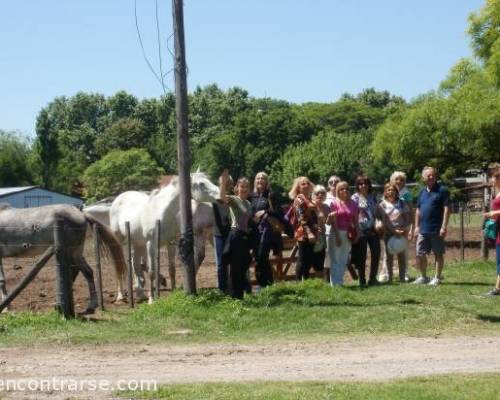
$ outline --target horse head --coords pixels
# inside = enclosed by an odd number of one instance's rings
[[[200,202],[211,202],[219,198],[220,196],[219,188],[211,182],[205,174],[201,172],[191,173],[191,190],[193,199]]]

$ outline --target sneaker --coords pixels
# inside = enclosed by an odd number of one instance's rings
[[[438,286],[441,282],[442,279],[435,277],[428,283],[431,286]]]
[[[429,282],[429,278],[421,276],[422,277],[417,278],[416,280],[411,283],[413,284],[427,284]]]
[[[494,288],[485,294],[488,296],[500,296],[500,289]]]
[[[388,282],[389,278],[388,274],[382,273],[380,274],[379,274],[378,278],[378,282],[383,283],[384,283]]]

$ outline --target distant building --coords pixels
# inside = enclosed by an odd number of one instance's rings
[[[22,187],[18,187],[0,188],[0,203],[7,203],[16,208],[29,208],[55,204],[70,204],[79,207],[83,205],[83,201],[82,199],[35,186],[26,186]]]

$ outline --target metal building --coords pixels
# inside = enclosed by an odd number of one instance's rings
[[[55,204],[71,204],[79,207],[83,205],[83,201],[82,199],[35,186],[27,186],[21,187],[0,188],[0,203],[7,203],[16,208],[29,208]]]

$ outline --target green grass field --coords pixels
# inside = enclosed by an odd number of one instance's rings
[[[363,290],[354,285],[334,289],[318,279],[299,283],[280,283],[264,290],[259,295],[246,297],[243,302],[222,296],[217,290],[204,290],[194,297],[189,297],[178,291],[151,305],[144,304],[134,310],[125,309],[103,313],[90,320],[63,321],[55,312],[40,314],[26,312],[0,314],[0,345],[29,344],[101,344],[115,342],[158,343],[229,342],[239,343],[278,340],[318,340],[324,337],[338,337],[372,335],[433,335],[500,334],[500,298],[483,296],[494,284],[495,272],[493,263],[449,264],[445,269],[445,282],[438,287],[403,284],[384,285]]]
[[[354,399],[393,400],[471,400],[491,400],[500,398],[500,374],[457,375],[457,374],[394,380],[386,382],[355,382],[343,383],[321,382],[257,382],[241,384],[236,383],[186,384],[164,386],[153,392],[129,392],[121,394],[124,398],[146,399],[192,400],[298,400],[350,400]]]

